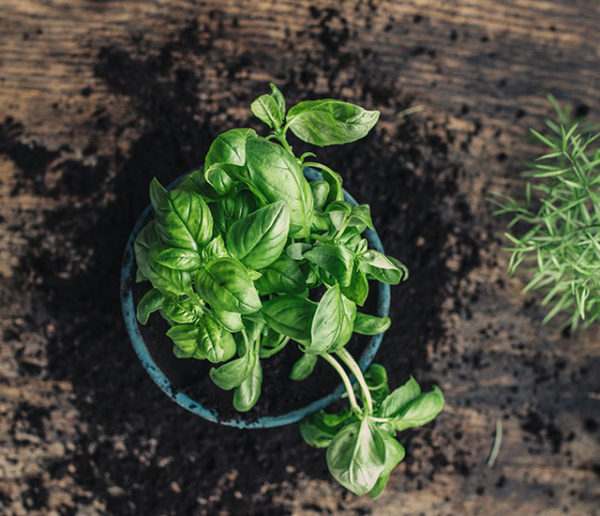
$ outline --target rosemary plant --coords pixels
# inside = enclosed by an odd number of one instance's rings
[[[508,227],[516,230],[505,235],[513,245],[505,250],[512,252],[508,272],[512,275],[521,264],[531,269],[533,277],[524,288],[524,292],[541,289],[546,293],[541,304],[551,306],[543,321],[545,323],[559,313],[567,316],[561,325],[575,331],[580,323],[585,327],[600,317],[600,149],[597,144],[600,134],[595,127],[573,118],[569,107],[561,108],[554,97],[548,96],[558,116],[558,122],[546,120],[548,131],[544,134],[531,130],[534,137],[551,150],[537,159],[523,175],[532,179],[526,183],[524,204],[507,195],[495,193],[492,201],[500,207],[494,214],[509,214],[513,216]]]

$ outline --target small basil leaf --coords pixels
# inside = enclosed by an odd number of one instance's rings
[[[136,271],[136,277],[135,279],[136,283],[141,283],[145,281],[149,281],[148,278],[146,278],[139,268]]]
[[[308,182],[303,176],[300,166],[293,156],[280,146],[263,138],[249,138],[246,145],[247,159],[247,182],[269,202],[286,201],[289,210],[290,220],[290,237],[299,234],[308,237],[311,225],[313,206],[312,191]]]
[[[219,235],[214,238],[202,249],[200,253],[201,260],[204,264],[208,262],[215,258],[227,257],[230,256],[225,244],[221,235]]]
[[[264,302],[261,311],[268,326],[277,332],[293,339],[306,341],[310,340],[311,332],[311,325],[316,309],[316,304],[306,299],[288,295],[283,295]]]
[[[292,368],[291,372],[289,376],[291,380],[300,381],[305,379],[309,377],[313,371],[319,357],[316,355],[303,354],[301,358],[297,360]]]
[[[383,400],[379,413],[380,417],[394,417],[401,413],[403,409],[407,407],[409,403],[415,400],[420,396],[421,392],[420,386],[412,376],[403,386],[396,389]]]
[[[345,346],[352,336],[354,320],[357,312],[355,303],[342,295],[341,295],[343,311],[343,322],[340,334],[330,349],[332,352],[340,349]]]
[[[225,132],[216,137],[211,145],[205,159],[205,170],[218,163],[228,164],[238,166],[244,166],[246,162],[246,141],[257,134],[254,130],[246,128],[237,128]]]
[[[266,124],[271,128],[276,130],[280,128],[283,121],[284,114],[281,112],[277,100],[271,95],[266,94],[259,97],[251,103],[251,111],[257,118]]]
[[[184,271],[190,271],[196,269],[200,266],[200,257],[197,252],[189,249],[167,248],[159,252],[153,259],[159,264],[172,269]]]
[[[270,87],[272,92],[272,95],[276,102],[278,107],[281,114],[284,115],[286,111],[286,104],[285,99],[281,91],[272,83],[270,83]]]
[[[313,195],[314,202],[313,203],[315,210],[322,210],[326,203],[329,194],[330,188],[329,184],[323,180],[318,180],[316,181],[311,181],[310,185]]]
[[[323,179],[329,184],[330,190],[327,199],[327,203],[335,201],[343,201],[344,199],[343,187],[342,186],[343,182],[340,174],[322,164],[314,164],[319,166]]]
[[[340,283],[340,285],[345,287],[350,284],[355,255],[344,246],[330,243],[325,243],[303,253],[304,258],[317,265],[330,274]]]
[[[152,203],[155,210],[155,221],[157,235],[162,242],[168,246],[197,251],[209,241],[212,235],[213,225],[212,217],[208,206],[201,196],[193,192],[182,190],[166,191],[154,177],[150,186],[150,194]]]
[[[253,194],[247,190],[243,190],[238,193],[211,204],[211,208],[214,219],[215,229],[222,234],[226,233],[231,224],[247,215],[258,208],[257,201]]]
[[[312,226],[311,229],[315,231],[328,232],[331,227],[331,222],[329,216],[319,211],[315,211],[313,214]]]
[[[362,205],[352,207],[349,219],[348,226],[355,226],[359,227],[361,231],[366,227],[374,229],[373,223],[371,218],[370,207],[369,205],[364,204]]]
[[[222,310],[246,314],[258,311],[262,305],[257,292],[243,265],[234,258],[223,257],[212,260],[196,274],[195,285],[201,297],[213,307]]]
[[[379,111],[369,111],[353,104],[331,99],[312,101],[303,101],[290,109],[287,114],[287,120],[290,130],[300,139],[308,143],[320,146],[343,144],[355,141],[365,136],[376,123],[379,117]]]
[[[385,283],[394,284],[398,284],[402,279],[407,277],[407,268],[397,260],[387,256],[375,250],[368,250],[360,256],[359,260],[361,269],[366,275]]]
[[[221,195],[227,195],[231,190],[233,188],[234,182],[222,165],[223,164],[215,164],[208,168],[205,172],[206,181],[213,187],[215,191]]]
[[[162,293],[158,289],[153,288],[146,293],[139,302],[137,306],[136,316],[139,323],[143,325],[147,323],[150,314],[153,312],[161,309],[164,303],[165,299]]]
[[[300,242],[290,244],[287,248],[286,251],[287,256],[293,260],[300,261],[304,259],[303,253],[307,251],[313,247],[309,244]]]
[[[368,296],[369,290],[369,286],[365,275],[358,266],[354,266],[352,272],[350,283],[347,287],[341,287],[342,294],[343,294],[359,306],[363,306]]]
[[[320,448],[328,447],[333,438],[349,419],[353,418],[353,413],[347,409],[343,409],[340,413],[335,414],[331,414],[321,411],[315,413],[305,418],[301,421],[300,428],[301,434],[306,443],[313,447]]]
[[[431,391],[422,395],[418,398],[414,400],[396,416],[389,424],[394,430],[399,431],[424,425],[434,419],[442,410],[445,402],[444,397],[440,389],[435,385]]]
[[[206,180],[203,169],[198,169],[187,175],[178,186],[178,189],[196,193],[201,195],[206,199],[215,200],[221,197]]]
[[[180,301],[175,297],[171,297],[166,299],[161,312],[168,322],[176,324],[194,324],[202,314],[194,303],[189,300]]]
[[[328,447],[326,457],[330,473],[341,485],[359,496],[367,493],[374,487],[385,466],[385,443],[382,433],[366,419],[351,423],[346,426],[335,435]]]
[[[199,320],[198,325],[201,329],[198,340],[198,346],[200,353],[213,363],[219,363],[230,359],[236,354],[236,345],[232,335],[228,332],[223,330],[211,314],[206,314]]]
[[[387,373],[384,367],[379,364],[371,364],[364,374],[365,381],[375,402],[379,404],[386,398],[389,392]]]
[[[376,335],[382,333],[388,329],[391,323],[390,317],[385,317],[381,318],[374,316],[358,312],[354,322],[354,332],[363,335]]]
[[[233,333],[237,332],[242,330],[244,326],[241,315],[238,313],[221,310],[213,308],[213,314],[217,322],[226,330]]]
[[[369,492],[369,494],[372,499],[376,499],[381,495],[385,488],[391,473],[394,469],[405,457],[405,449],[396,439],[383,431],[382,435],[385,446],[385,460],[384,467],[374,486]]]
[[[271,264],[281,255],[287,239],[290,221],[289,214],[285,201],[278,201],[255,211],[249,215],[233,223],[226,235],[226,244],[229,252],[250,269],[261,269]]]
[[[260,396],[263,376],[261,364],[260,360],[257,359],[250,375],[235,389],[233,399],[233,405],[236,410],[240,412],[246,412],[252,409],[257,402]]]
[[[263,337],[260,342],[260,358],[266,358],[270,357],[274,355],[283,349],[288,343],[289,339],[275,331],[270,328],[267,328],[267,333]]]
[[[166,335],[170,338],[177,347],[186,354],[190,354],[196,358],[206,358],[198,352],[198,339],[202,328],[192,324],[185,324],[174,326],[168,330]]]
[[[328,204],[325,210],[326,213],[329,213],[337,211],[344,213],[346,215],[350,215],[352,211],[353,207],[347,201],[341,200],[337,200]]]
[[[302,294],[306,287],[304,276],[297,262],[286,255],[281,255],[277,260],[265,268],[261,269],[262,276],[255,283],[256,288],[261,295],[266,295],[274,293]]]
[[[173,344],[172,351],[176,358],[183,359],[191,358],[193,357],[193,353],[189,353],[182,350],[178,347],[174,345]]]
[[[347,316],[339,286],[337,284],[333,287],[328,289],[322,297],[318,304],[311,326],[311,336],[310,345],[306,349],[306,353],[313,354],[319,354],[327,351],[337,346],[341,347],[347,343],[352,333],[352,323]]]
[[[247,350],[242,356],[223,365],[218,368],[212,368],[209,373],[211,379],[219,388],[226,390],[230,390],[240,386],[252,373],[258,358],[251,350]]]

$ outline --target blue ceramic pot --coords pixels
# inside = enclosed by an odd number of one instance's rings
[[[279,415],[262,417],[256,420],[248,421],[241,418],[221,419],[216,411],[205,407],[182,392],[173,389],[170,381],[161,369],[156,364],[143,339],[137,322],[132,289],[135,279],[136,268],[135,263],[134,241],[138,233],[154,215],[153,207],[148,205],[134,226],[127,243],[122,264],[120,290],[122,309],[126,328],[133,346],[143,366],[154,381],[166,394],[182,407],[212,422],[240,428],[264,428],[282,426],[298,422],[306,416],[324,408],[341,397],[344,391],[342,383],[331,393],[300,409]],[[376,283],[377,315],[382,318],[389,315],[390,301],[390,288],[388,284]],[[358,361],[361,369],[365,370],[372,361],[382,341],[383,333],[370,338]],[[384,249],[376,231],[366,229],[365,236],[369,243],[369,247],[383,253]],[[322,179],[321,173],[308,167],[303,172],[309,181]],[[352,196],[344,191],[345,200],[354,205],[358,204]],[[185,174],[166,187],[171,190],[186,176]]]

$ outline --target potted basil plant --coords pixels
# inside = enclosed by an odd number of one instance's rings
[[[233,407],[240,412],[250,412],[269,385],[263,385],[263,368],[269,367],[269,358],[293,344],[302,352],[291,369],[287,381],[298,382],[308,379],[319,360],[326,361],[341,378],[349,406],[336,413],[315,410],[301,421],[301,434],[309,445],[327,448],[326,458],[331,475],[351,492],[377,497],[383,490],[391,472],[406,453],[395,437],[398,432],[430,422],[443,408],[444,398],[438,387],[424,394],[412,376],[403,386],[390,391],[385,367],[374,363],[364,372],[347,348],[353,333],[379,337],[390,325],[390,318],[374,316],[361,311],[369,295],[369,281],[395,285],[407,277],[407,268],[396,259],[372,248],[363,234],[373,230],[369,205],[356,205],[344,197],[341,175],[317,161],[314,153],[296,156],[286,138],[289,131],[301,140],[319,147],[349,143],[364,137],[377,122],[380,113],[338,100],[303,101],[287,110],[283,94],[271,83],[272,93],[260,96],[251,105],[252,112],[271,129],[267,136],[260,136],[253,129],[239,128],[222,133],[214,140],[206,156],[203,169],[190,173],[169,192],[154,178],[149,187],[154,217],[132,237],[137,265],[136,280],[152,284],[137,305],[137,321],[146,326],[152,313],[158,311],[169,327],[166,334],[172,343],[172,353],[181,360],[201,360],[214,364],[209,373],[211,381],[223,390],[233,391]],[[309,182],[302,172],[308,167],[319,170],[319,178]],[[140,355],[154,380],[160,372]],[[127,325],[132,339],[139,339],[139,330]],[[126,283],[127,303],[133,303]]]

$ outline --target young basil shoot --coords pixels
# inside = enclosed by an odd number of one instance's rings
[[[328,362],[340,376],[346,388],[350,407],[337,414],[316,413],[301,422],[301,434],[310,445],[327,448],[327,460],[332,476],[352,492],[376,497],[382,492],[392,470],[404,458],[404,448],[394,439],[397,432],[430,422],[443,408],[444,399],[438,387],[423,395],[413,379],[390,393],[384,366],[372,365],[364,375],[346,347],[353,333],[375,335],[386,331],[391,320],[359,312],[369,294],[369,279],[395,285],[407,278],[408,271],[400,261],[371,249],[362,233],[373,226],[369,205],[353,206],[344,199],[341,175],[315,160],[313,152],[297,157],[287,140],[288,130],[301,140],[320,147],[348,143],[364,137],[377,121],[380,113],[338,100],[303,101],[287,110],[283,94],[271,83],[272,94],[262,95],[251,104],[252,113],[272,130],[265,138],[244,127],[221,133],[210,146],[203,168],[190,173],[173,191],[167,191],[155,178],[150,184],[150,198],[156,217],[139,232],[134,245],[138,268],[137,281],[149,281],[153,286],[139,301],[136,318],[145,325],[153,312],[159,312],[171,327],[167,332],[177,358],[208,360],[214,364],[209,376],[219,388],[233,391],[233,406],[240,412],[252,410],[261,395],[264,366],[268,368],[268,359],[294,340],[303,354],[289,373],[291,382],[309,379],[319,358]],[[303,166],[318,168],[324,179],[309,183],[303,173]],[[356,393],[348,373],[357,379]]]

